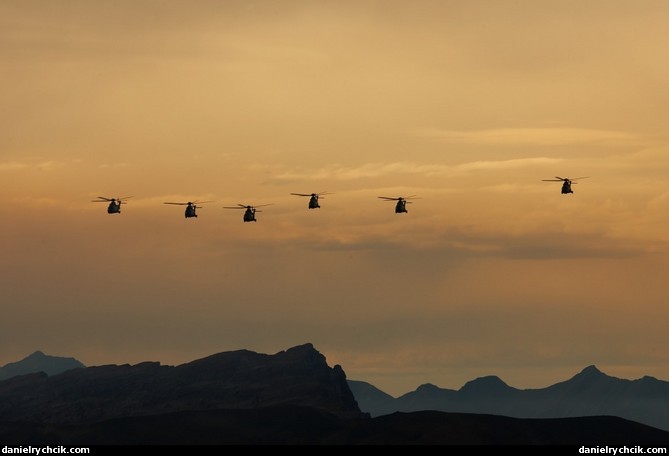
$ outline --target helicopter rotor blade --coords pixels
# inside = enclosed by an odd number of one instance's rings
[[[304,193],[290,193],[291,195],[300,196],[311,197],[316,196],[321,197],[319,196],[333,194],[335,193],[325,191],[327,192],[313,193],[306,194]]]
[[[116,200],[119,205],[123,204],[127,204],[127,202],[123,200],[125,200],[131,198],[132,198],[132,196],[128,196],[128,197],[117,198]]]
[[[381,196],[377,198],[383,199],[387,201],[397,201],[402,200],[406,201],[409,199],[421,199],[421,197],[417,197],[416,195],[411,195],[413,196],[403,197],[385,197]]]
[[[189,203],[173,202],[164,202],[164,204],[177,205],[186,205]]]

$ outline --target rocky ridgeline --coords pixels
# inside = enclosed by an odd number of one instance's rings
[[[90,423],[114,418],[152,415],[184,411],[226,409],[246,409],[286,405],[303,406],[325,411],[341,418],[357,418],[366,416],[360,410],[347,382],[345,373],[340,366],[329,367],[324,356],[309,343],[271,355],[261,354],[245,350],[224,352],[177,366],[166,366],[156,362],[147,362],[134,365],[109,365],[70,370],[51,376],[41,373],[22,375],[0,382],[0,421],[10,422],[23,421],[38,423]]]

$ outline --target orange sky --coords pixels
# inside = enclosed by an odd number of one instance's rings
[[[668,283],[669,249],[669,118],[668,3],[664,1],[386,1],[65,1],[1,0],[0,7],[0,194],[3,204],[0,232],[2,302],[0,366],[36,351],[74,357],[88,365],[132,363],[151,360],[174,365],[222,351],[245,349],[271,354],[309,341],[333,364],[341,364],[350,379],[367,381],[398,396],[428,382],[454,390],[478,376],[496,374],[514,388],[544,387],[566,379],[592,363],[608,374],[628,379],[649,375],[669,381]],[[108,215],[104,204],[90,203],[97,197],[133,196],[120,214]],[[182,207],[163,205],[165,201],[207,200],[196,219],[184,219]],[[256,223],[242,223],[242,212],[222,209],[239,203],[265,206]],[[406,214],[394,214],[393,205],[376,197],[417,195]],[[541,182],[554,176],[583,177],[571,195],[560,195],[560,183]],[[319,209],[307,210],[308,199],[289,194],[328,191]]]

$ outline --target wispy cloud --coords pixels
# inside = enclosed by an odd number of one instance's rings
[[[28,166],[27,164],[18,162],[6,162],[4,163],[0,163],[0,171],[10,171],[14,170],[27,168]]]
[[[553,165],[563,160],[559,158],[537,157],[535,158],[524,158],[493,161],[478,161],[460,164],[453,167],[456,171],[496,170],[516,169],[518,168],[542,165]]]
[[[10,171],[24,169],[35,169],[43,171],[50,171],[57,168],[61,167],[63,165],[61,162],[53,161],[44,161],[42,162],[35,162],[31,163],[19,162],[10,162],[0,163],[0,171]]]
[[[418,137],[424,137],[446,142],[475,145],[524,146],[554,146],[580,144],[593,144],[609,145],[638,143],[642,142],[642,138],[632,133],[610,130],[601,130],[597,129],[548,127],[550,128],[505,128],[465,131],[448,130],[432,128],[424,128],[412,130],[411,134]]]
[[[263,171],[269,171],[274,175],[274,179],[281,181],[304,180],[321,180],[325,179],[340,180],[351,180],[373,178],[404,174],[423,175],[429,177],[451,177],[478,171],[486,171],[505,170],[536,166],[549,165],[558,163],[563,160],[559,158],[537,157],[505,160],[475,161],[454,165],[432,164],[422,164],[411,162],[402,162],[384,163],[380,162],[363,164],[359,166],[351,167],[335,164],[317,169],[285,169],[277,167],[257,166],[253,169]]]
[[[57,168],[60,168],[63,164],[59,162],[53,161],[44,161],[46,162],[41,162],[36,164],[36,168],[43,171],[50,171]]]

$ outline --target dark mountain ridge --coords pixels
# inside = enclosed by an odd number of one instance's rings
[[[343,419],[320,409],[289,405],[248,409],[185,411],[155,415],[126,417],[97,422],[66,425],[19,423],[0,423],[0,441],[9,446],[79,445],[554,445],[573,445],[575,454],[579,446],[665,446],[669,440],[669,433],[616,417],[595,417],[552,419],[522,419],[491,415],[467,414],[427,411],[407,413],[395,413],[374,418],[359,418]]]
[[[260,354],[245,350],[221,353],[178,366],[164,366],[157,362],[146,362],[135,365],[109,365],[70,370],[53,376],[37,373],[14,377],[0,383],[0,421],[23,421],[60,424],[93,422],[115,418],[167,413],[188,410],[232,409],[264,407],[279,405],[298,405],[322,409],[342,418],[354,418],[364,416],[347,384],[344,370],[339,366],[329,367],[324,357],[308,343],[273,355]]]
[[[358,400],[360,408],[374,417],[397,412],[409,412],[425,410],[466,413],[490,414],[521,418],[558,418],[606,415],[616,416],[665,430],[669,430],[669,383],[647,376],[637,380],[620,379],[606,375],[593,366],[588,366],[570,379],[541,389],[530,389],[522,390],[511,387],[495,376],[482,377],[468,382],[459,390],[443,389],[430,384],[423,385],[413,391],[396,398],[383,394],[375,394],[368,384],[349,380],[349,386]]]

